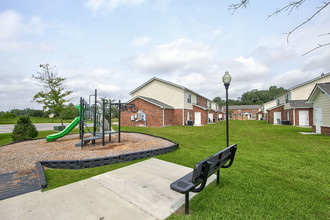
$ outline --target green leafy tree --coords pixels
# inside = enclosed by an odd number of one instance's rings
[[[73,119],[79,115],[78,110],[78,108],[76,107],[71,103],[63,109],[62,114],[63,119]]]
[[[213,100],[213,102],[214,102],[221,106],[225,105],[225,100],[223,100],[219,97],[215,97]]]
[[[38,136],[38,132],[36,128],[32,123],[28,116],[21,116],[18,120],[12,132],[12,135],[13,141],[19,141],[26,140],[34,138]]]
[[[55,114],[55,115],[59,115],[61,121],[62,127],[64,127],[61,113],[65,106],[64,104],[69,101],[67,98],[72,92],[72,91],[64,89],[63,84],[66,79],[58,76],[56,71],[56,67],[52,67],[48,64],[40,64],[40,68],[43,70],[32,76],[32,77],[40,82],[43,86],[44,91],[40,91],[34,96],[33,100],[38,103],[43,105],[43,111],[49,110]]]

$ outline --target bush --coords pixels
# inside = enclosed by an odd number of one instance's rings
[[[29,117],[27,116],[21,116],[18,120],[13,130],[12,135],[13,141],[19,141],[26,140],[34,138],[38,136],[38,132],[36,128],[32,123]]]
[[[6,113],[2,113],[1,116],[3,118],[13,118],[17,117],[17,115],[13,113],[9,112],[4,112]]]

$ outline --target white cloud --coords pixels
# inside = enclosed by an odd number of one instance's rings
[[[326,48],[328,49],[323,52],[316,55],[311,56],[310,58],[306,60],[304,66],[303,64],[302,70],[307,71],[312,71],[319,70],[323,72],[330,72],[330,48]]]
[[[141,47],[145,46],[152,40],[151,37],[147,36],[141,36],[143,37],[135,38],[131,43],[131,45],[135,47]]]
[[[144,0],[88,0],[85,4],[86,7],[91,10],[94,15],[100,13],[104,15],[110,13],[117,8],[123,6],[136,6],[140,5],[146,1]]]
[[[164,73],[173,72],[181,70],[191,70],[199,67],[200,65],[208,63],[214,59],[214,52],[215,52],[213,48],[205,44],[185,39],[180,39],[171,42],[167,44],[160,45],[146,52],[130,58],[125,59],[124,62],[133,68],[141,71],[147,73]]]
[[[0,50],[4,50],[6,51],[10,50],[14,50],[26,48],[33,48],[39,50],[49,50],[50,46],[44,43],[28,41],[27,40],[23,40],[26,35],[40,35],[44,33],[45,25],[39,17],[35,16],[29,19],[24,19],[22,15],[15,11],[11,10],[7,10],[0,13],[0,30],[6,30],[0,32]]]

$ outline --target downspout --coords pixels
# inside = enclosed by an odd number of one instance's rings
[[[293,126],[295,126],[295,108],[293,108]]]
[[[165,108],[163,108],[163,129],[165,126]]]
[[[182,126],[184,126],[184,114],[185,100],[185,92],[183,88],[183,102],[182,115]]]

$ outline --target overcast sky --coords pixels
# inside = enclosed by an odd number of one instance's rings
[[[97,88],[100,96],[125,101],[130,99],[129,92],[154,76],[186,87],[210,99],[219,96],[224,99],[225,91],[221,78],[227,69],[233,77],[229,90],[230,98],[235,99],[245,92],[254,89],[267,89],[272,85],[290,87],[330,71],[330,47],[325,47],[305,56],[301,56],[319,43],[330,42],[329,36],[317,36],[329,32],[330,7],[326,9],[307,24],[293,33],[287,42],[285,34],[310,17],[323,2],[318,0],[310,0],[289,15],[285,12],[267,19],[276,9],[284,6],[289,0],[252,0],[248,8],[238,10],[233,16],[227,5],[237,0],[81,0],[58,0],[54,1],[40,0],[1,0],[0,7],[0,111],[29,108],[41,109],[41,105],[31,101],[33,97],[41,88],[31,76],[37,72],[40,64],[49,64],[56,67],[59,75],[67,78],[65,87],[74,91],[70,99],[76,104],[81,96],[86,99]]]

